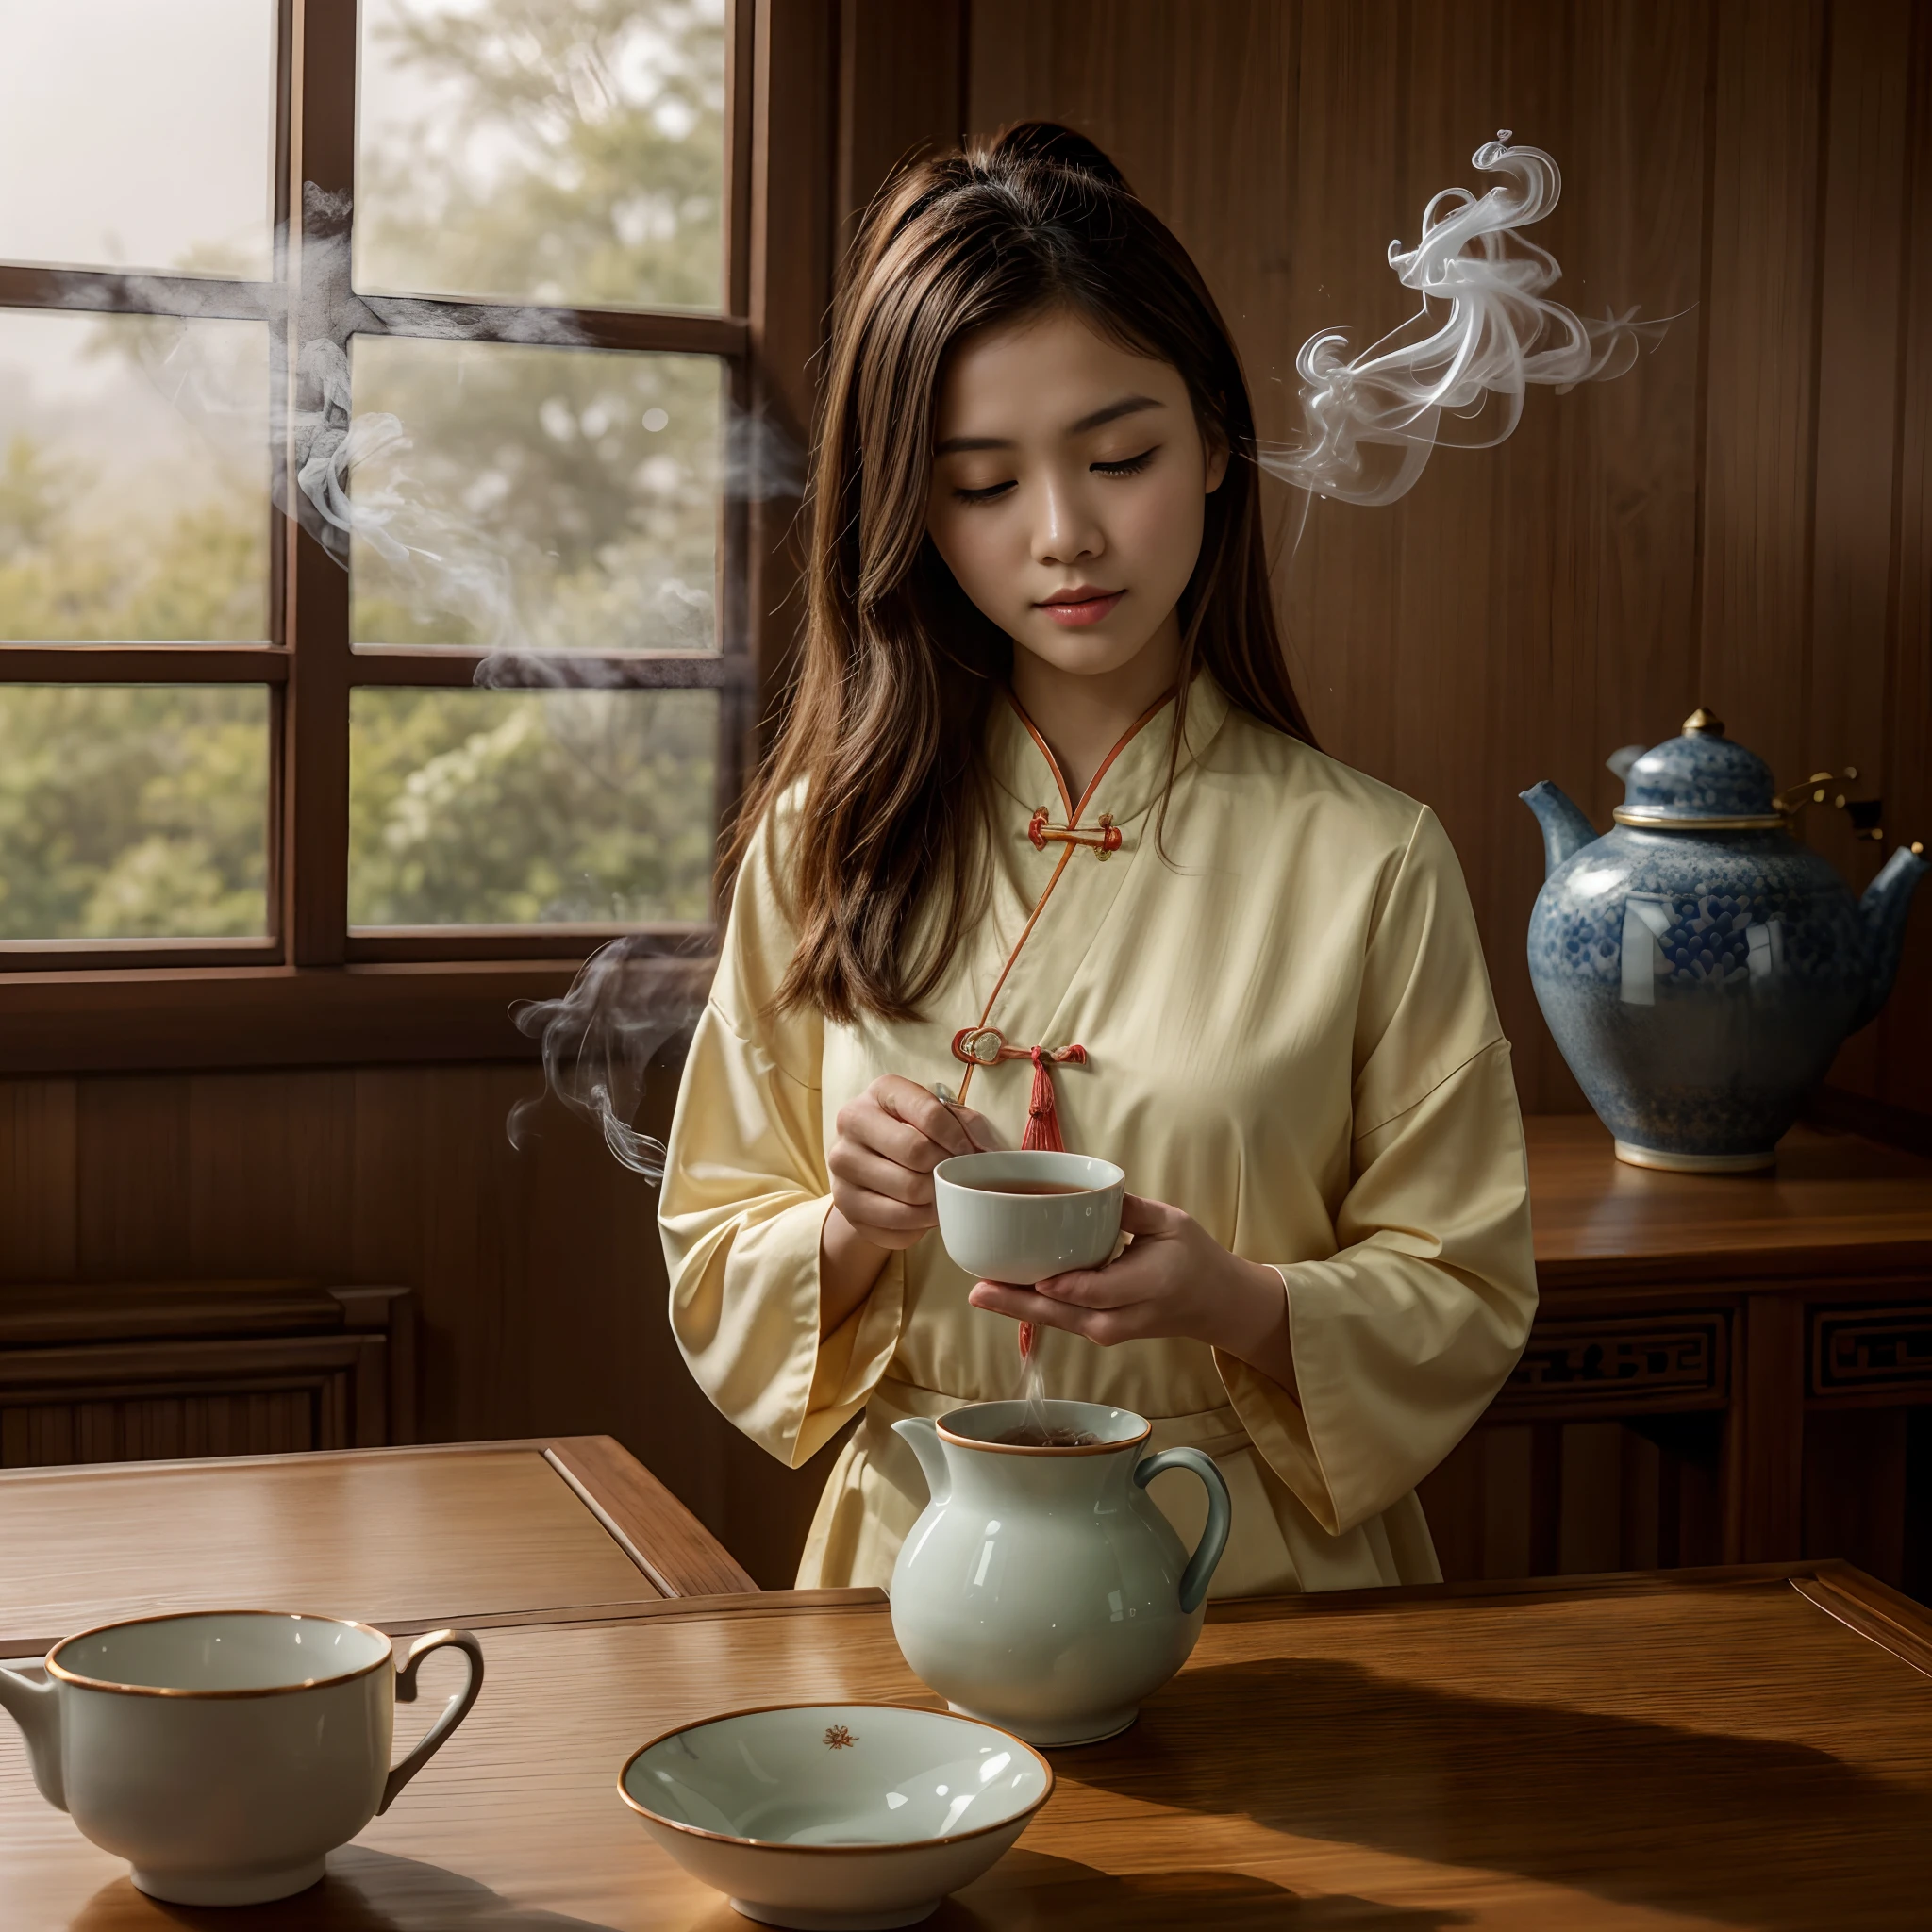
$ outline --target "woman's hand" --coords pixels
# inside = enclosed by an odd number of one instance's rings
[[[981,1280],[968,1296],[973,1307],[1074,1333],[1107,1347],[1124,1341],[1175,1337],[1202,1341],[1243,1360],[1294,1394],[1295,1383],[1283,1277],[1274,1269],[1236,1257],[1214,1241],[1189,1214],[1172,1206],[1128,1194],[1124,1197],[1121,1226],[1133,1240],[1117,1258],[1098,1268],[1070,1272],[1027,1289]]]
[[[928,1089],[900,1076],[886,1074],[841,1108],[836,1119],[837,1136],[827,1157],[834,1208],[862,1239],[886,1251],[908,1248],[938,1223],[932,1170],[944,1158],[999,1146],[997,1137],[983,1117],[970,1108],[938,1100]]]
[[[981,1115],[969,1108],[939,1100],[925,1088],[907,1078],[886,1074],[841,1108],[836,1119],[836,1138],[828,1155],[832,1202],[821,1237],[821,1334],[830,1334],[868,1294],[890,1253],[909,1247],[938,1223],[932,1170],[945,1158],[997,1147],[1000,1140]]]

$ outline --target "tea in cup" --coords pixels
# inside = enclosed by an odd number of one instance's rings
[[[1091,1156],[1047,1150],[989,1151],[948,1158],[933,1170],[941,1236],[949,1257],[967,1273],[987,1280],[1027,1287],[1070,1270],[1098,1266],[1109,1257],[1118,1239],[1125,1174],[1118,1166]]]
[[[323,1877],[326,1854],[353,1838],[391,1802],[469,1712],[483,1683],[482,1649],[471,1632],[445,1629],[413,1640],[398,1668],[388,1636],[365,1624],[259,1610],[153,1616],[97,1628],[67,1639],[47,1655],[45,1683],[0,1669],[0,1702],[23,1728],[39,1790],[99,1847],[128,1860],[137,1888],[169,1903],[206,1906],[257,1905],[304,1890]],[[414,1700],[421,1659],[446,1645],[467,1654],[468,1679],[405,1759],[390,1767],[394,1702]]]

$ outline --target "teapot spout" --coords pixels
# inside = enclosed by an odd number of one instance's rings
[[[53,1680],[36,1683],[10,1670],[0,1669],[0,1704],[19,1724],[26,1743],[37,1786],[42,1795],[58,1809],[67,1810],[60,1754],[60,1728],[58,1719],[58,1685]]]
[[[1598,834],[1589,819],[1557,785],[1543,780],[1519,795],[1535,815],[1543,832],[1547,876],[1586,844],[1593,842]]]
[[[943,1445],[941,1441],[935,1423],[927,1417],[908,1417],[892,1424],[893,1431],[907,1441],[916,1455],[926,1480],[932,1504],[944,1505],[950,1493],[950,1473]]]
[[[1915,850],[1900,846],[1859,900],[1859,914],[1865,941],[1865,969],[1863,997],[1849,1030],[1857,1031],[1875,1018],[1890,993],[1900,963],[1912,895],[1929,862]]]

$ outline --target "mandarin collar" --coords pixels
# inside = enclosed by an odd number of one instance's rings
[[[1172,694],[1126,734],[1081,806],[1078,826],[1090,829],[1103,812],[1123,824],[1143,812],[1156,801],[1167,780],[1174,699]],[[988,754],[990,772],[1000,788],[1029,811],[1044,806],[1056,824],[1065,824],[1068,814],[1056,767],[1009,691],[994,705],[989,726]],[[1231,704],[1206,668],[1198,670],[1190,688],[1176,774],[1206,750],[1224,723]]]

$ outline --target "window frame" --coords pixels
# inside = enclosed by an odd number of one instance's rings
[[[270,505],[269,639],[265,643],[0,641],[0,684],[264,684],[270,692],[269,938],[0,941],[0,1067],[22,1072],[114,1065],[493,1057],[525,1049],[504,1015],[505,999],[558,991],[589,951],[625,925],[352,928],[347,922],[350,693],[360,687],[468,688],[486,651],[465,647],[350,646],[349,575],[291,516]],[[269,325],[271,392],[289,396],[287,419],[320,403],[290,373],[293,305],[281,295],[302,258],[279,238],[300,231],[304,182],[354,205],[359,8],[354,0],[278,0],[273,209],[278,242],[270,280],[253,281],[0,263],[0,308],[250,319]],[[593,308],[416,296],[358,298],[370,321],[351,334],[449,338],[456,321],[468,340],[511,341],[566,325],[583,348],[704,354],[724,363],[724,392],[739,411],[770,413],[795,435],[800,415],[753,372],[755,276],[752,240],[774,229],[753,167],[771,177],[772,35],[788,32],[771,0],[726,0],[724,280],[719,312]],[[727,499],[721,508],[717,648],[708,653],[636,652],[583,658],[625,689],[710,688],[720,692],[715,822],[726,824],[757,751],[757,723],[769,708],[770,641],[750,618],[788,575],[773,528],[795,508]],[[704,939],[710,925],[642,927],[673,945]],[[291,451],[285,437],[270,452],[281,500]],[[143,1016],[160,1030],[155,1041],[137,1036]],[[323,1022],[327,1039],[310,1039],[307,1018]],[[357,1041],[356,1013],[369,1014],[365,1039]]]

